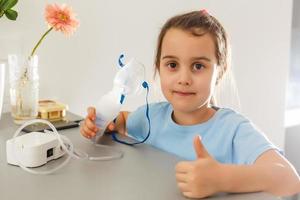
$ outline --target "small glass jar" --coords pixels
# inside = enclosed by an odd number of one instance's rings
[[[39,87],[38,62],[38,58],[36,55],[28,57],[20,55],[9,55],[8,58],[9,74],[10,92],[11,114],[13,118],[15,123],[20,124],[24,123],[25,121],[37,118],[38,112]]]

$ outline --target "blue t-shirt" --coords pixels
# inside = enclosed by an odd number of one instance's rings
[[[185,126],[176,124],[172,118],[173,109],[171,104],[166,102],[150,104],[149,107],[149,114],[151,122],[151,133],[146,143],[165,151],[171,153],[188,160],[196,160],[196,154],[193,145],[193,140],[196,135],[201,135],[202,142],[209,153],[217,160],[222,163],[235,164],[253,164],[258,157],[264,152],[270,149],[277,149],[266,137],[263,133],[256,128],[249,120],[232,110],[227,108],[219,108],[213,116],[206,122],[194,125]],[[135,112],[130,113],[127,120],[127,130],[129,135],[135,139],[141,141],[147,136],[149,127],[145,113],[146,105],[138,108]]]

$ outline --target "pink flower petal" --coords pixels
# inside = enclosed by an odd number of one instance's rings
[[[77,28],[79,25],[79,21],[75,18],[75,14],[70,6],[68,6],[65,4],[60,5],[56,4],[50,4],[46,6],[45,11],[45,18],[49,26],[53,27],[55,31],[60,31],[66,35],[66,36],[70,36]]]

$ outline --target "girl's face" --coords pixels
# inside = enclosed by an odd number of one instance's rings
[[[172,28],[165,34],[162,44],[159,71],[161,83],[161,88],[163,93],[166,98],[172,105],[175,110],[186,113],[195,111],[201,108],[207,108],[216,83],[217,71],[217,60],[215,54],[215,44],[212,36],[208,33],[202,36],[195,36],[188,32],[180,29]]]

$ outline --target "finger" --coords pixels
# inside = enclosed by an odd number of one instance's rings
[[[175,169],[177,174],[178,173],[186,173],[192,169],[192,165],[191,162],[185,161],[181,161],[183,162],[179,162],[176,166]]]
[[[93,122],[90,118],[86,118],[85,123],[84,121],[85,127],[86,125],[89,129],[94,131],[95,132],[99,131],[99,130],[95,124],[94,121]]]
[[[83,128],[83,126],[80,127],[80,132],[82,136],[86,138],[90,138],[90,136],[86,134]]]
[[[93,107],[88,107],[87,112],[88,112],[88,116],[87,117],[94,121],[96,117],[96,109]]]
[[[185,173],[176,173],[176,176],[175,174],[177,182],[180,182],[187,183],[187,177]]]
[[[177,182],[177,185],[181,192],[190,192],[187,184],[182,182]]]
[[[194,139],[194,148],[198,159],[199,158],[203,158],[208,157],[210,156],[206,149],[202,143],[200,134],[198,137],[197,135]]]
[[[185,197],[192,198],[194,197],[192,193],[193,192],[186,191],[188,192],[183,192],[183,194]]]
[[[80,131],[81,135],[85,137],[86,138],[91,138],[91,136],[86,133],[86,130],[85,132],[83,125],[81,128],[80,126]]]
[[[83,130],[86,136],[87,135],[91,137],[94,137],[96,134],[96,132],[95,132],[87,127],[88,126],[83,126]]]

